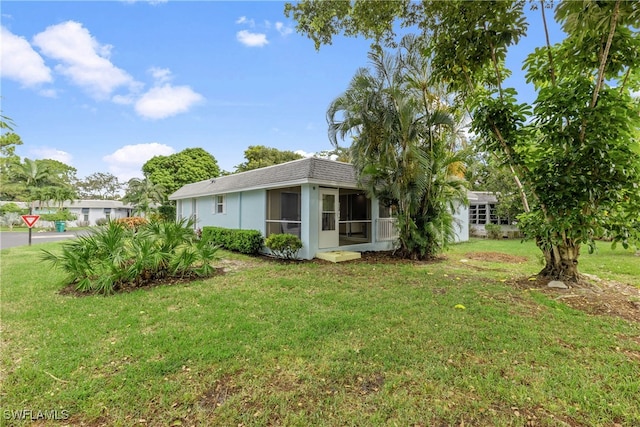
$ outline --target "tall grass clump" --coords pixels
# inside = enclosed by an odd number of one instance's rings
[[[140,225],[137,229],[129,227],[125,223],[113,221],[93,233],[62,244],[61,253],[57,254],[43,249],[41,259],[64,271],[67,275],[66,282],[76,285],[76,290],[82,292],[108,294],[124,288],[144,286],[155,281],[174,278],[205,277],[212,275],[215,270],[210,263],[217,259],[217,247],[204,240],[198,240],[193,230],[191,220],[184,219],[176,222],[155,222]]]

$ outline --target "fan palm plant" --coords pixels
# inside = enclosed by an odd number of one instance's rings
[[[153,223],[142,226],[137,230],[127,227],[122,223],[113,221],[93,233],[63,244],[61,253],[57,254],[44,250],[41,258],[67,273],[67,282],[75,284],[78,291],[108,294],[124,287],[139,287],[167,277],[179,277],[208,276],[214,273],[215,269],[211,264],[217,257],[217,248],[205,240],[196,240],[190,220],[184,220],[173,223]]]

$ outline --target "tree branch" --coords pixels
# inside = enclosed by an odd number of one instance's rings
[[[590,107],[592,108],[596,105],[599,93],[600,90],[604,81],[605,68],[616,27],[620,12],[620,6],[621,0],[617,0],[613,11],[608,38],[602,55],[598,71],[598,75],[595,89],[593,95]]]
[[[544,4],[544,0],[540,0],[540,4],[542,17],[546,40],[547,48],[547,52],[549,60],[550,68],[550,72],[552,83],[555,87],[556,83],[555,68],[554,66],[552,53],[549,35],[547,23],[544,8],[545,10]]]

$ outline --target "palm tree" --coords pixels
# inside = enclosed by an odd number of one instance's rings
[[[32,203],[31,210],[35,207],[35,201],[43,202],[43,191],[40,190],[44,184],[48,182],[50,178],[49,170],[44,166],[40,165],[34,160],[25,158],[23,163],[16,164],[13,172],[14,178],[18,181],[24,184],[28,194],[27,196]]]
[[[135,208],[135,212],[141,213],[146,216],[147,215],[154,210],[153,205],[162,203],[166,200],[165,189],[161,184],[155,184],[150,180],[146,178],[142,179],[137,178],[133,178],[128,181],[128,187],[125,195],[122,200],[123,202],[132,204]]]
[[[368,54],[374,71],[359,69],[344,94],[333,101],[328,110],[329,136],[334,146],[338,146],[338,139],[352,136],[351,156],[363,186],[384,203],[397,206],[400,251],[403,255],[416,259],[430,258],[442,251],[455,236],[452,215],[455,203],[465,203],[466,197],[464,181],[452,172],[462,159],[462,154],[451,149],[455,118],[438,88],[424,71],[429,69],[426,59],[417,53],[418,47],[414,40],[405,39],[402,45],[403,51],[396,55],[389,55],[382,51],[374,51]]]

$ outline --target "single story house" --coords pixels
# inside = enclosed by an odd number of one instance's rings
[[[499,216],[497,211],[498,201],[496,194],[493,192],[479,191],[470,191],[473,197],[469,197],[469,222],[470,232],[471,236],[484,237],[488,236],[485,227],[486,224],[495,224],[500,225],[504,237],[519,235],[519,230],[513,218]]]
[[[75,200],[73,201],[64,201],[62,207],[67,209],[76,216],[76,220],[67,221],[67,226],[71,227],[80,226],[94,226],[98,220],[102,219],[107,220],[123,218],[132,216],[133,207],[120,201],[112,200]],[[34,208],[33,214],[39,215],[56,212],[59,206],[53,202]],[[54,225],[40,220],[35,227],[51,227]]]
[[[299,237],[304,245],[298,256],[304,259],[313,259],[319,252],[342,251],[380,251],[393,249],[397,235],[395,220],[391,214],[391,209],[380,204],[378,200],[369,198],[363,189],[358,186],[355,170],[351,164],[318,158],[306,158],[281,164],[188,184],[169,196],[169,200],[175,200],[178,219],[189,217],[195,218],[196,228],[215,226],[233,229],[252,229],[260,231],[265,237],[275,233],[289,233]],[[457,220],[457,241],[468,241],[468,209],[461,205],[455,213]]]
[[[79,226],[96,225],[96,221],[100,219],[113,220],[132,216],[134,207],[117,200],[76,200],[70,202],[68,201],[63,204],[63,207],[68,208],[71,213],[76,215],[77,219],[74,221],[69,221],[69,226]]]
[[[67,209],[76,216],[76,220],[66,222],[68,227],[81,226],[91,226],[96,225],[96,220],[103,219],[107,220],[123,218],[132,216],[133,210],[133,206],[114,200],[76,200],[72,201],[65,201],[62,206]],[[37,202],[33,214],[38,215],[54,213],[58,210],[58,204],[52,201],[47,203],[43,203],[39,206],[39,202]],[[29,209],[31,202],[10,201],[0,201],[0,205],[12,203],[23,209]],[[53,223],[40,220],[35,225],[36,228],[49,227],[53,227]]]

